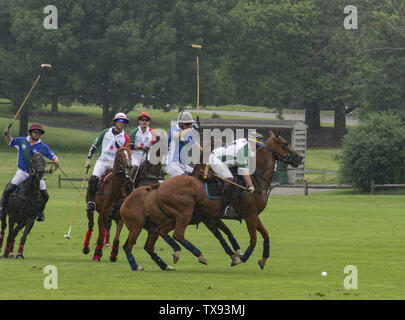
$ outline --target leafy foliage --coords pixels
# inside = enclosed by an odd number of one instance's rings
[[[369,190],[371,180],[378,184],[404,182],[405,178],[405,128],[400,120],[395,114],[384,112],[386,113],[374,113],[369,115],[368,119],[350,131],[344,138],[343,151],[340,169],[343,183],[354,183],[364,190]]]

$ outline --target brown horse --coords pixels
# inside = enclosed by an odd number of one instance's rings
[[[129,230],[128,238],[123,248],[133,271],[142,271],[143,267],[138,266],[132,254],[132,248],[143,228],[149,233],[144,248],[150,255],[153,261],[163,270],[173,270],[173,268],[165,263],[155,252],[154,247],[159,235],[157,228],[162,225],[173,223],[172,218],[162,213],[156,205],[156,192],[160,185],[144,186],[139,187],[129,195],[120,208],[120,212],[121,218]],[[231,232],[221,220],[213,216],[203,215],[197,209],[189,223],[190,225],[198,224],[202,222],[215,236],[232,260],[232,264],[239,264],[241,253],[239,245]],[[175,264],[179,260],[181,249],[179,245],[166,233],[163,237],[166,242],[171,246],[174,252],[172,256]],[[235,251],[234,253],[225,240],[222,236],[219,230],[223,231],[227,236]],[[199,253],[196,253],[200,263],[207,264],[206,258]]]
[[[99,262],[102,255],[102,249],[104,245],[104,240],[109,236],[105,233],[109,232],[109,228],[106,228],[106,221],[112,211],[116,210],[117,204],[121,202],[127,195],[125,188],[127,174],[131,167],[131,158],[128,150],[126,147],[122,147],[117,150],[114,162],[113,168],[105,174],[100,184],[95,198],[96,210],[99,214],[98,219],[98,232],[97,245],[93,257],[93,261]],[[117,228],[110,257],[110,261],[114,262],[117,258],[119,245],[119,238],[123,223],[119,218],[113,217],[116,223]],[[89,244],[94,224],[94,211],[87,211],[88,225],[88,229],[83,246],[83,253],[86,254],[90,253]],[[90,200],[88,191],[86,197],[86,201]]]
[[[201,251],[184,238],[186,226],[191,222],[195,210],[204,216],[210,216],[220,219],[222,206],[221,200],[214,200],[209,198],[206,193],[204,184],[199,179],[189,176],[177,176],[163,183],[157,188],[145,188],[139,191],[139,195],[134,192],[126,200],[121,208],[121,216],[130,231],[127,242],[124,247],[129,263],[134,271],[138,268],[134,258],[131,253],[132,247],[136,240],[147,217],[154,219],[160,225],[155,231],[167,241],[168,232],[174,229],[173,238],[196,256],[200,262],[207,262]],[[256,171],[253,176],[259,188],[253,193],[244,193],[235,201],[234,205],[243,219],[245,219],[250,236],[250,245],[240,260],[246,262],[255,248],[257,240],[256,231],[260,232],[264,239],[263,250],[263,258],[259,261],[259,265],[263,269],[270,252],[270,243],[268,233],[258,216],[266,207],[271,183],[273,178],[275,163],[277,159],[296,167],[302,162],[302,157],[279,135],[280,131],[275,135],[270,130],[270,137],[257,149],[256,158]],[[233,261],[232,266],[238,264],[238,261]]]

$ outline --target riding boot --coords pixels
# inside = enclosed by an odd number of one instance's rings
[[[40,214],[37,217],[37,221],[39,222],[43,222],[45,218],[44,215],[44,213],[45,207],[49,199],[49,195],[47,191],[48,190],[40,190],[42,198],[44,203],[44,207]]]
[[[223,188],[223,192],[222,211],[223,213],[221,218],[228,219],[240,219],[240,216],[232,205],[232,200],[233,200],[238,196],[237,191],[238,193],[237,187],[233,184],[229,182],[225,182]],[[236,182],[235,178],[228,178],[227,180],[229,181]]]
[[[86,211],[91,212],[93,212],[95,209],[95,199],[98,187],[99,178],[97,176],[93,175],[92,175],[89,180],[88,185],[89,200],[86,207]]]
[[[12,184],[10,181],[5,187],[2,196],[0,206],[0,220],[4,219],[4,217],[5,217],[9,199],[10,194],[12,193],[17,186],[18,185]]]

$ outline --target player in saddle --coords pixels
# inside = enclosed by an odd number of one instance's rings
[[[182,152],[190,148],[195,143],[193,135],[194,131],[198,129],[199,124],[197,118],[197,124],[189,112],[184,111],[179,113],[177,120],[178,124],[170,129],[168,140],[168,151],[165,164],[166,168],[166,173],[172,177],[180,175],[189,174],[193,173],[193,168],[186,163],[187,152]]]
[[[150,115],[146,112],[143,112],[138,115],[139,126],[130,133],[130,141],[132,164],[133,170],[132,168],[131,179],[133,181],[136,174],[141,163],[147,159],[147,154],[151,146],[155,143],[156,139],[156,135],[155,131],[151,128],[149,126],[151,119]]]
[[[100,179],[107,171],[113,168],[115,156],[117,151],[117,146],[122,147],[127,147],[130,151],[130,140],[124,129],[129,120],[125,113],[117,113],[114,118],[113,121],[114,126],[103,130],[94,141],[90,148],[85,165],[87,169],[91,167],[91,159],[95,151],[99,148],[99,155],[94,167],[92,175],[89,180],[88,185],[88,190],[90,198],[85,209],[88,211],[95,211],[95,199]]]
[[[57,167],[59,163],[58,158],[46,143],[44,143],[40,138],[40,136],[46,133],[43,127],[40,123],[33,123],[29,129],[29,135],[26,137],[11,137],[8,128],[4,132],[6,142],[11,147],[16,147],[18,151],[17,171],[15,175],[5,188],[2,195],[0,213],[0,219],[4,216],[5,212],[4,211],[8,204],[10,194],[15,190],[17,186],[24,182],[29,176],[31,153],[38,153],[42,154],[54,162]],[[40,180],[40,190],[45,206],[49,198],[49,197],[44,180]],[[44,221],[44,211],[37,216],[37,221],[41,222]]]
[[[258,133],[254,134],[250,134],[248,139],[244,138],[238,139],[228,145],[214,149],[210,155],[208,162],[211,169],[219,176],[224,179],[223,193],[223,218],[238,218],[240,214],[236,213],[231,203],[242,191],[242,189],[236,185],[237,181],[229,168],[236,167],[238,175],[242,175],[248,188],[248,192],[254,192],[255,190],[250,173],[249,167],[249,163],[254,155],[252,150],[254,145],[257,143],[263,143],[264,139],[262,135]]]

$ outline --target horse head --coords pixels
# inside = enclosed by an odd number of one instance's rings
[[[280,136],[280,130],[279,128],[276,134],[269,130],[269,137],[264,143],[275,155],[277,158],[279,160],[294,167],[298,167],[302,163],[303,157],[290,145],[288,143],[284,138]]]
[[[121,171],[126,174],[132,168],[131,161],[131,157],[128,148],[124,147],[120,147],[117,151],[115,158],[114,168]]]
[[[32,155],[30,161],[30,175],[38,177],[40,179],[42,178],[45,173],[46,165],[46,163],[42,155],[38,153],[32,153]]]

